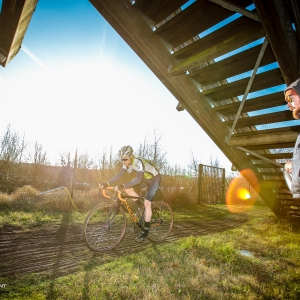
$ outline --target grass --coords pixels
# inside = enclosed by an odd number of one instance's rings
[[[107,260],[100,264],[96,254],[85,263],[77,273],[56,278],[46,274],[36,274],[18,275],[14,278],[0,278],[0,283],[6,283],[6,288],[0,288],[0,299],[108,299],[248,299],[300,299],[300,233],[298,227],[273,215],[267,207],[257,207],[246,214],[252,216],[250,220],[239,227],[233,229],[212,234],[194,237],[186,237],[171,243],[150,247],[141,252],[113,259],[108,253]],[[191,209],[177,210],[175,222],[190,220],[209,220],[225,218],[230,214],[224,205],[215,206],[198,206]],[[250,255],[246,256],[239,250],[246,250]],[[73,220],[78,220],[79,216],[75,216]]]

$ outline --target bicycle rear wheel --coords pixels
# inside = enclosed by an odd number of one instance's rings
[[[105,252],[111,250],[119,244],[124,236],[126,228],[126,216],[123,208],[113,203],[101,203],[93,208],[89,213],[86,218],[84,222],[83,231],[83,237],[84,241],[88,248],[94,251],[101,252]]]
[[[151,226],[149,234],[148,239],[153,242],[161,242],[165,240],[167,238],[171,231],[173,226],[173,213],[171,208],[167,203],[163,201],[158,201],[160,202],[156,202],[152,203],[152,213]]]

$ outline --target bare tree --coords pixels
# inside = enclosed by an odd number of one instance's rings
[[[46,151],[44,150],[42,145],[37,142],[35,142],[34,146],[34,150],[33,154],[29,153],[29,160],[30,166],[32,171],[30,175],[32,181],[31,184],[37,187],[42,187],[43,183],[47,181],[46,176],[47,178],[47,175],[45,166],[49,164],[47,157]]]
[[[154,130],[153,139],[152,137],[152,142],[149,143],[147,136],[145,137],[144,142],[140,144],[137,152],[139,156],[141,156],[153,162],[162,173],[167,166],[168,164],[166,157],[167,155],[167,152],[163,150],[163,149],[161,145],[161,136],[157,136],[156,130]]]
[[[188,169],[188,174],[193,177],[197,177],[198,176],[198,172],[199,164],[201,163],[202,157],[202,155],[200,160],[199,160],[195,157],[193,152],[191,152],[191,156],[189,164],[187,165]]]
[[[26,147],[25,141],[24,140],[24,136],[21,138],[18,133],[13,132],[10,127],[10,125],[8,125],[6,132],[1,142],[0,153],[0,159],[7,162],[8,163],[14,163],[19,162],[22,160],[22,156]]]

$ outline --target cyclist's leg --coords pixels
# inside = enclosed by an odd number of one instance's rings
[[[148,190],[146,195],[145,196],[144,207],[145,205],[145,214],[144,219],[145,217],[145,222],[151,222],[152,212],[151,204],[154,197],[160,185],[161,178],[159,173],[158,175],[147,180]]]
[[[145,224],[144,222],[144,227],[141,231],[137,239],[138,241],[142,241],[148,236],[150,228],[150,223],[152,215],[152,209],[151,204],[152,206],[152,201],[159,187],[160,183],[160,176],[158,173],[158,175],[152,178],[147,180],[148,190],[146,196],[145,195],[144,206],[145,210],[144,214],[144,218]]]
[[[139,196],[133,188],[128,188],[123,191],[129,196],[134,197],[139,197]],[[132,199],[135,201],[138,199]]]

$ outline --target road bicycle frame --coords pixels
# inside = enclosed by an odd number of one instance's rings
[[[124,204],[131,218],[135,224],[138,224],[139,222],[139,220],[135,215],[129,205],[127,200],[123,198],[122,197],[122,193],[118,191],[117,196],[119,201]],[[111,198],[110,196],[106,194],[105,190],[114,190],[114,188],[112,187],[107,187],[107,188],[102,190],[102,193],[104,197],[109,199]],[[138,197],[130,196],[126,196],[127,199],[135,199],[139,200],[143,199],[144,201],[144,197]]]

